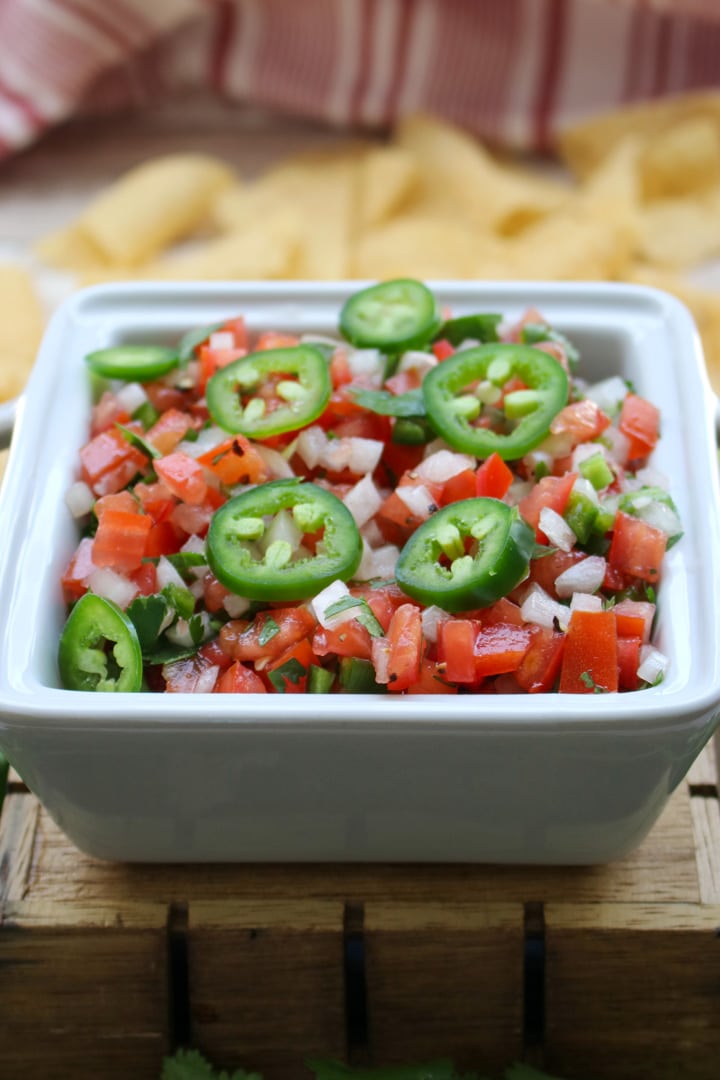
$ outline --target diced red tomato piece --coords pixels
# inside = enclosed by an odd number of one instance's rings
[[[387,635],[386,642],[389,647],[387,678],[387,684],[389,692],[401,692],[417,681],[419,676],[422,653],[422,627],[420,610],[414,605],[409,603],[400,606],[393,615]],[[380,674],[376,671],[376,676],[380,682]]]
[[[515,673],[515,678],[519,687],[530,693],[547,692],[552,691],[557,681],[560,671],[565,643],[565,634],[538,626],[533,629],[530,644]]]
[[[224,484],[231,486],[242,483],[247,484],[262,483],[270,478],[270,471],[258,449],[244,435],[237,435],[226,440],[197,458],[197,463],[207,468]]]
[[[612,610],[594,611],[574,610],[570,616],[561,668],[559,693],[575,693],[614,692],[618,690],[618,664],[616,623]]]
[[[398,480],[405,472],[414,470],[423,458],[425,448],[422,444],[417,446],[397,443],[390,441],[386,445],[379,468],[381,474],[385,477],[385,481],[388,486],[395,486]]]
[[[157,573],[155,564],[147,561],[142,563],[140,567],[129,575],[141,595],[146,596],[153,595],[158,591],[157,582]]]
[[[208,381],[216,372],[246,355],[247,351],[244,347],[214,348],[207,344],[202,344],[199,349],[200,375],[199,380],[200,388],[203,392]]]
[[[203,576],[203,598],[205,606],[210,613],[215,613],[222,610],[225,599],[230,595],[230,591],[220,582],[209,569]]]
[[[299,607],[278,608],[259,613],[251,623],[245,620],[231,620],[221,628],[219,636],[221,646],[233,659],[248,660],[275,659],[297,641],[312,634],[317,622],[307,607]],[[271,618],[278,630],[275,630],[268,622]]]
[[[480,678],[515,671],[521,662],[530,643],[531,633],[530,628],[509,624],[499,623],[481,627],[474,640],[475,677]]]
[[[88,578],[97,567],[93,560],[93,539],[89,537],[83,537],[80,541],[62,577],[61,582],[65,599],[69,603],[77,599],[87,591],[88,585]]]
[[[331,629],[320,626],[316,628],[312,638],[312,647],[315,654],[322,657],[331,654],[342,656],[352,656],[363,659],[372,659],[372,639],[367,629],[354,619],[349,619],[337,628]]]
[[[653,620],[655,615],[656,605],[648,601],[636,601],[629,599],[624,599],[613,606],[613,611],[616,618],[618,637],[628,637],[639,636],[644,644],[649,642]]]
[[[624,690],[635,690],[639,689],[641,681],[637,673],[640,663],[640,650],[642,643],[641,637],[630,636],[632,637],[618,637],[617,646],[619,689]]]
[[[475,495],[481,497],[489,497],[502,499],[509,489],[513,480],[513,472],[497,452],[493,452],[478,468],[475,473],[476,481]]]
[[[152,519],[147,515],[119,510],[107,509],[101,514],[93,545],[93,562],[100,567],[109,567],[120,573],[127,573],[139,568],[146,551],[148,535],[152,527]]]
[[[609,564],[623,573],[656,584],[660,578],[660,572],[667,545],[667,537],[665,533],[640,519],[620,511],[616,514],[611,543],[607,556]]]
[[[332,387],[336,390],[343,386],[353,382],[353,373],[351,369],[346,351],[342,349],[336,349],[330,361],[329,369]]]
[[[214,693],[266,693],[267,689],[263,679],[252,669],[239,661],[235,661],[221,673],[214,687]]]
[[[421,661],[419,677],[417,681],[407,688],[408,695],[419,694],[457,694],[458,689],[447,682],[447,677],[442,665],[437,661],[424,657]]]
[[[392,426],[390,418],[369,412],[349,416],[339,421],[333,429],[336,438],[355,437],[374,439],[385,442],[390,439]]]
[[[456,350],[454,346],[446,339],[441,339],[435,342],[434,342],[431,348],[437,360],[441,362],[454,354]]]
[[[143,509],[158,523],[169,518],[178,501],[163,483],[155,482],[148,484],[141,481],[136,483],[133,490]]]
[[[466,684],[475,682],[476,678],[474,647],[478,624],[470,619],[453,618],[438,624],[438,654],[440,662],[444,665],[445,677],[448,682]]]
[[[384,388],[396,395],[400,395],[421,387],[422,379],[417,369],[411,368],[403,371],[400,371],[386,379],[384,383]]]
[[[376,519],[378,526],[384,537],[388,542],[402,546],[419,525],[426,520],[428,516],[421,516],[410,509],[406,503],[394,490],[383,502],[377,512]]]
[[[154,524],[149,532],[144,555],[151,558],[177,553],[180,549],[184,540],[184,535],[167,519]]]
[[[553,419],[550,428],[551,434],[567,434],[571,436],[574,445],[590,441],[596,438],[611,424],[611,420],[595,402],[588,398],[572,403],[564,407]]]
[[[93,508],[96,517],[99,521],[106,510],[122,511],[128,513],[141,513],[141,505],[131,492],[126,490],[119,492],[101,496],[95,502]]]
[[[224,651],[221,647],[218,639],[214,638],[202,645],[198,651],[215,666],[218,666],[221,670],[225,670],[232,664],[232,660]]]
[[[148,465],[148,457],[138,450],[115,428],[109,428],[92,438],[79,452],[83,478],[97,495],[101,495],[119,492],[132,480],[135,475]]]
[[[555,587],[555,582],[558,576],[566,570],[587,558],[586,553],[578,550],[567,552],[558,550],[549,554],[540,556],[531,560],[529,580],[540,585],[553,599],[559,599]]]
[[[519,627],[524,625],[520,607],[505,596],[491,605],[473,614],[481,623],[483,627],[500,624]]]
[[[208,487],[201,464],[187,454],[180,451],[175,451],[155,461],[155,471],[170,491],[180,499],[192,505],[198,505],[204,501],[207,493]]]
[[[281,348],[292,347],[299,343],[299,339],[297,335],[290,334],[273,331],[267,331],[260,334],[254,346],[254,351],[261,351]]]
[[[146,440],[157,450],[164,455],[171,453],[182,440],[190,429],[195,427],[193,419],[188,413],[172,408],[165,411],[148,430],[145,436]]]
[[[638,395],[630,393],[624,399],[618,424],[620,430],[630,441],[628,456],[629,460],[636,460],[645,458],[656,445],[659,435],[660,413],[656,406],[646,399]]]
[[[91,415],[90,435],[94,436],[118,423],[127,424],[131,418],[125,407],[111,391],[104,391],[99,400],[93,407]]]
[[[451,477],[443,484],[439,497],[439,505],[444,506],[451,503],[475,497],[476,493],[476,475],[475,470],[469,468],[458,473]]]
[[[393,582],[377,588],[367,585],[353,585],[350,590],[353,596],[364,598],[386,634],[389,628],[392,617],[397,608],[410,602],[398,585]]]
[[[304,638],[292,645],[284,652],[265,668],[265,672],[276,671],[286,665],[292,665],[287,674],[281,673],[284,690],[279,692],[292,693],[306,693],[311,664],[316,660],[309,638]]]
[[[521,516],[535,529],[538,542],[545,543],[547,539],[539,528],[539,520],[542,509],[547,507],[562,515],[566,508],[571,491],[577,477],[577,473],[570,472],[561,477],[550,476],[542,478],[529,493],[520,500],[518,507]]]

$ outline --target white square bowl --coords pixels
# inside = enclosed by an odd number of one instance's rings
[[[126,341],[175,341],[185,330],[243,313],[252,329],[331,332],[341,305],[360,283],[132,284],[91,288],[68,299],[53,319],[18,414],[0,507],[0,746],[75,845],[100,858],[146,861],[448,861],[523,863],[597,863],[620,857],[640,842],[720,720],[720,657],[717,603],[720,592],[720,534],[714,410],[696,331],[684,306],[662,292],[622,285],[433,283],[438,298],[458,315],[486,309],[514,318],[532,304],[581,348],[581,373],[592,379],[619,372],[662,410],[662,437],[652,462],[667,474],[686,532],[668,554],[659,595],[656,641],[671,661],[663,684],[640,692],[610,695],[340,696],[101,694],[66,691],[59,686],[55,654],[65,615],[59,580],[78,537],[63,497],[75,475],[78,448],[88,439],[90,392],[83,356],[91,350]]]

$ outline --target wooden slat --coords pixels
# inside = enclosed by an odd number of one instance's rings
[[[451,1056],[460,1070],[478,1068],[496,1071],[522,1054],[524,910],[520,904],[443,905],[418,902],[414,904],[400,903],[368,904],[365,913],[366,966],[370,1057],[377,1063],[431,1060]]]
[[[720,1026],[717,1022],[720,980],[720,907],[701,908],[695,905],[632,905],[610,902],[599,905],[549,905],[546,909],[546,1022],[545,1061],[549,1070],[576,1077],[592,1076],[594,1080],[622,1080],[651,1075],[659,1080],[705,1080],[716,1075],[720,1052]]]
[[[336,902],[225,901],[192,903],[189,915],[188,945],[192,1042],[216,1064],[257,1069],[269,1080],[307,1080],[306,1057],[345,1056],[345,1017],[343,971],[343,906]]]
[[[687,783],[692,787],[713,787],[717,790],[718,774],[717,741],[713,739],[706,746],[691,767],[687,776]]]

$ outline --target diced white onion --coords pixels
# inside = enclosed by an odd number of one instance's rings
[[[310,601],[310,606],[315,617],[322,626],[328,629],[333,629],[357,615],[357,607],[349,607],[336,615],[328,616],[327,611],[335,604],[345,599],[351,595],[347,586],[342,581],[336,580],[327,586]]]
[[[616,427],[610,426],[603,431],[601,438],[608,451],[608,459],[622,466],[627,463],[629,456],[630,443],[628,438]]]
[[[204,596],[205,586],[203,579],[196,576],[196,580],[195,580],[186,586],[197,601]],[[206,571],[206,567],[198,567],[194,568],[194,571],[201,570],[202,574],[204,575]]]
[[[421,461],[414,471],[421,479],[429,483],[443,483],[467,469],[473,469],[476,465],[476,459],[466,454],[456,453],[446,449],[441,449]]]
[[[593,594],[602,586],[607,568],[606,560],[602,556],[592,555],[571,566],[560,574],[555,581],[555,590],[560,598],[569,598],[575,593]]]
[[[595,507],[599,506],[600,501],[596,490],[590,481],[586,477],[578,476],[573,485],[573,492],[585,497],[592,502]]]
[[[383,501],[381,496],[371,477],[368,473],[360,479],[347,494],[343,501],[352,514],[356,524],[360,528],[373,518]]]
[[[371,518],[361,529],[361,534],[363,538],[371,547],[376,548],[380,547],[384,542],[384,537],[376,521]],[[386,496],[381,492],[382,499]]]
[[[532,584],[521,606],[521,614],[524,622],[533,623],[554,630],[556,622],[562,630],[566,630],[570,616],[569,608],[555,601],[536,583]]]
[[[539,528],[546,536],[550,544],[565,552],[569,552],[575,544],[577,538],[574,532],[561,515],[549,507],[543,507],[540,512],[539,521]]]
[[[229,616],[234,619],[239,618],[249,610],[251,606],[251,601],[247,598],[230,592],[223,600],[222,606]]]
[[[640,662],[637,672],[638,677],[647,683],[651,685],[655,684],[666,672],[669,665],[669,658],[653,646],[649,645],[642,645],[640,649]]]
[[[117,400],[130,415],[131,415],[148,400],[146,392],[140,383],[136,382],[131,382],[122,386],[115,396]]]
[[[197,458],[217,447],[228,439],[228,433],[216,426],[212,426],[199,431],[197,440],[193,441],[189,440],[182,440],[176,448],[180,452],[184,453],[193,458]]]
[[[513,481],[505,497],[504,501],[513,506],[517,505],[524,497],[530,493],[534,486],[532,481],[518,480]]]
[[[385,370],[385,361],[380,351],[376,349],[349,349],[347,353],[348,364],[354,377],[361,376],[374,376],[381,381]]]
[[[255,448],[270,472],[272,477],[277,479],[292,478],[295,474],[289,463],[283,455],[278,451],[259,443],[254,443]]]
[[[224,330],[213,331],[208,340],[208,344],[211,349],[236,349],[234,333],[232,331]]]
[[[539,465],[549,473],[552,471],[553,459],[549,453],[539,450],[534,450],[523,457],[523,462],[529,473],[536,474]]]
[[[596,442],[589,442],[585,443],[581,443],[573,449],[571,459],[571,471],[577,471],[581,463],[586,460],[599,454],[607,461],[609,456],[607,449],[602,443]]]
[[[603,607],[602,597],[594,594],[582,592],[576,592],[572,594],[570,605],[571,611],[579,610],[586,611],[601,611]]]
[[[327,468],[331,471],[340,472],[347,468],[356,475],[361,475],[373,472],[381,458],[384,448],[384,442],[378,440],[355,436],[328,440],[321,462]]]
[[[419,350],[409,350],[401,356],[398,366],[398,371],[416,371],[421,377],[438,364],[437,357],[432,353]]]
[[[423,484],[413,485],[408,484],[396,487],[396,493],[412,514],[417,517],[424,520],[430,517],[437,507],[427,488]]]
[[[205,541],[196,534],[191,534],[181,548],[181,552],[205,555]],[[207,565],[203,564],[202,565],[194,566],[188,568],[189,573],[198,578],[204,577],[207,569]]]
[[[189,621],[179,617],[166,631],[166,636],[168,640],[177,645],[186,648],[190,648],[194,646],[195,642],[190,631]],[[201,621],[203,630],[202,641],[206,640],[210,635],[210,617],[207,611],[202,611],[197,614]]]
[[[449,618],[448,613],[441,608],[435,605],[431,605],[423,610],[421,616],[423,639],[436,644],[438,637],[437,630],[440,623],[445,621]]]
[[[161,556],[158,561],[157,568],[157,580],[158,590],[160,591],[169,584],[175,585],[181,588],[185,588],[185,583],[179,573],[165,556]]]
[[[619,412],[621,405],[628,393],[627,383],[618,375],[614,375],[588,386],[585,391],[586,397],[593,401],[605,412],[611,416]]]
[[[652,466],[647,466],[638,470],[635,475],[635,479],[639,486],[657,487],[667,491],[670,489],[670,482],[668,476],[660,470]]]
[[[393,577],[399,553],[398,547],[388,543],[374,549],[363,537],[363,554],[358,568],[354,575],[357,580],[364,581],[389,578]]]
[[[319,463],[327,441],[326,435],[322,428],[314,425],[301,431],[297,438],[297,452],[309,469],[315,468]]]
[[[97,568],[88,576],[87,583],[91,591],[97,595],[114,602],[121,608],[125,609],[138,593],[137,586],[133,582],[109,568]]]
[[[670,506],[658,500],[650,499],[647,504],[638,507],[636,503],[637,516],[649,525],[659,530],[669,537],[675,536],[682,532],[682,524],[678,516]]]
[[[74,518],[78,518],[82,517],[91,511],[95,500],[95,496],[90,487],[84,481],[76,481],[70,487],[65,496],[65,502]]]
[[[220,670],[219,666],[214,665],[201,671],[198,677],[195,685],[192,691],[194,693],[211,693],[215,686]]]

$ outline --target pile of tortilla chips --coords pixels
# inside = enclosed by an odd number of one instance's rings
[[[71,271],[79,284],[120,279],[370,279],[405,276],[433,279],[615,280],[653,284],[676,294],[691,308],[704,340],[711,379],[720,392],[720,295],[695,287],[687,272],[720,256],[720,95],[694,95],[608,114],[565,131],[553,168],[500,160],[472,136],[435,119],[415,116],[401,122],[387,143],[356,142],[331,151],[315,152],[285,160],[250,181],[239,178],[225,162],[203,155],[173,155],[151,160],[129,172],[96,198],[72,224],[40,242],[38,256],[50,265]]]

